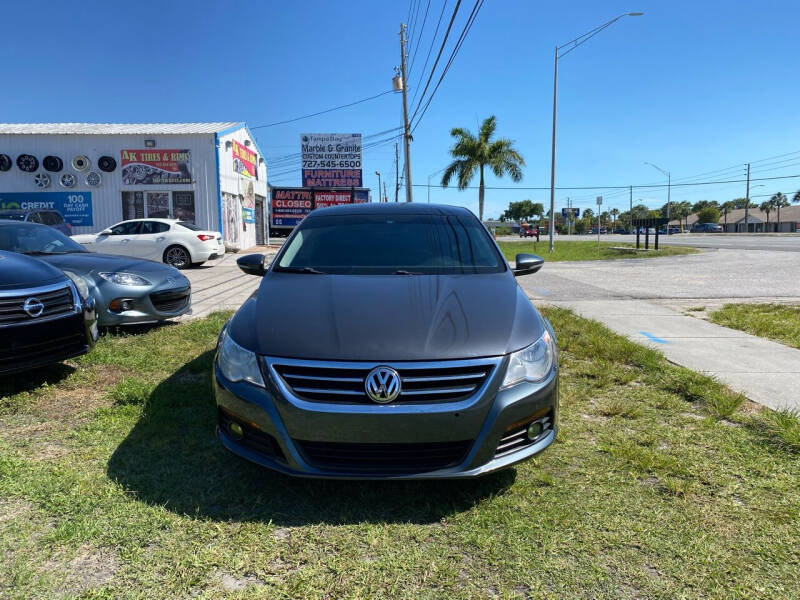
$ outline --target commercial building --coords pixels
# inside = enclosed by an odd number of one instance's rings
[[[0,208],[46,208],[59,210],[76,234],[99,231],[117,222],[131,218],[170,217],[191,221],[206,229],[221,231],[227,246],[240,249],[264,242],[268,214],[267,191],[267,170],[264,156],[246,125],[240,122],[205,123],[107,124],[68,123],[0,124]]]
[[[747,221],[745,221],[745,209],[737,209],[730,211],[725,215],[720,216],[718,223],[722,226],[725,233],[800,233],[800,206],[788,206],[781,209],[779,218],[777,210],[773,210],[768,214],[757,208],[750,208],[747,212]],[[670,221],[670,225],[691,228],[698,220],[697,215],[693,214],[684,219]]]

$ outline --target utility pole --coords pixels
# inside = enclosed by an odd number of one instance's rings
[[[399,202],[398,201],[398,197],[400,184],[399,175],[399,154],[398,145],[395,141],[395,165],[396,177],[395,182],[396,180],[395,191],[395,203]]]
[[[382,201],[384,202],[388,202],[388,198],[386,190],[386,183],[384,180],[383,185],[383,197]]]
[[[750,162],[745,165],[747,170],[746,175],[746,194],[745,217],[745,233],[749,233],[749,215],[750,193]]]
[[[629,219],[631,227],[633,227],[633,223],[632,204],[632,186],[629,186]]]
[[[402,91],[404,126],[405,169],[406,201],[412,203],[412,185],[410,155],[410,137],[408,113],[406,65],[405,33],[406,25],[401,23],[400,35],[401,49],[401,73],[403,85]]]
[[[381,175],[380,171],[375,171],[376,176],[377,174],[378,180],[378,189],[379,203],[381,200]]]

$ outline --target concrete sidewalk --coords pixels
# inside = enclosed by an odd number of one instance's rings
[[[672,362],[699,372],[708,374],[754,401],[775,409],[784,408],[800,409],[800,351],[783,345],[686,315],[666,307],[640,300],[582,300],[548,302],[553,305],[571,309],[581,316],[599,321],[614,331],[636,342],[656,349]]]

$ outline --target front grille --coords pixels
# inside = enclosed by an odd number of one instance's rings
[[[511,427],[503,436],[500,441],[496,450],[495,457],[496,458],[506,455],[538,442],[553,430],[552,415],[552,411],[548,411],[547,415],[537,418],[529,419],[522,423]],[[527,431],[530,425],[535,422],[542,424],[542,431],[532,440],[527,437]]]
[[[86,339],[82,332],[67,336],[48,339],[44,341],[9,347],[0,347],[0,371],[10,368],[15,368],[28,363],[46,363],[51,361],[57,361],[65,357],[72,356],[83,353],[86,349]]]
[[[394,403],[412,404],[454,402],[468,398],[476,393],[488,379],[499,361],[495,359],[477,359],[465,361],[442,361],[434,363],[399,363],[389,364],[400,374],[402,391]],[[277,358],[272,367],[295,396],[314,402],[341,403],[373,403],[365,392],[365,378],[373,368],[379,364],[343,363],[317,363],[309,361],[284,361]]]
[[[161,312],[176,312],[185,308],[190,298],[190,289],[163,291],[150,294],[150,299],[155,309]]]
[[[471,445],[471,441],[415,443],[340,443],[294,440],[302,450],[311,464],[318,468],[327,470],[366,473],[385,473],[408,474],[429,472],[458,465],[463,459]]]
[[[54,318],[63,315],[74,314],[74,298],[70,287],[66,286],[52,291],[42,292],[37,292],[33,290],[23,295],[7,296],[0,297],[0,326],[12,325],[32,321]],[[40,301],[44,306],[43,312],[37,317],[33,317],[23,310],[23,305],[29,298],[34,298]]]
[[[274,437],[249,424],[220,408],[218,412],[218,417],[219,425],[228,436],[236,441],[240,444],[262,455],[280,460],[285,462],[285,457],[277,441]],[[243,431],[243,435],[240,439],[231,431],[230,427],[234,422],[239,424]]]

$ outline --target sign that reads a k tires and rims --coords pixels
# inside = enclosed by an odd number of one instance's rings
[[[121,153],[122,177],[124,185],[135,185],[188,184],[193,183],[190,162],[190,149],[123,149]]]
[[[303,187],[362,187],[362,138],[361,134],[349,133],[345,134],[301,134],[302,173]]]

